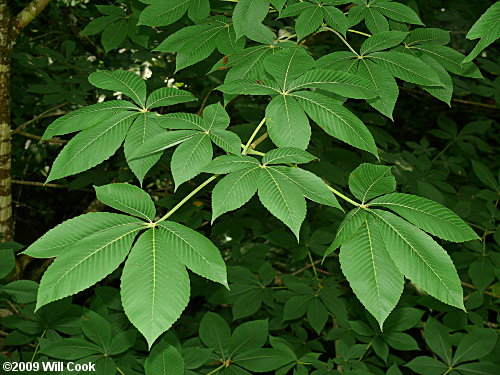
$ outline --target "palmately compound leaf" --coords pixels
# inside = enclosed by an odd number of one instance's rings
[[[296,185],[288,179],[285,178],[271,167],[265,167],[261,169],[258,191],[259,198],[264,206],[275,216],[291,229],[295,235],[299,240],[299,232],[306,215],[306,203],[302,193]]]
[[[302,91],[289,94],[299,101],[299,103],[311,119],[315,121],[325,132],[340,140],[360,149],[367,151],[377,156],[377,149],[373,137],[368,129],[362,121],[337,101],[328,97],[314,92]]]
[[[93,234],[71,246],[67,247],[46,270],[41,280],[37,300],[36,310],[51,302],[77,293],[93,285],[111,273],[124,261],[137,234],[145,226],[138,224],[121,225],[111,229]]]
[[[282,167],[279,166],[273,167],[273,171],[277,171],[292,182],[298,186],[304,196],[309,199],[318,203],[323,204],[343,210],[335,196],[329,189],[328,187],[322,179],[311,172],[300,168],[290,167]]]
[[[71,112],[57,119],[49,125],[42,136],[42,140],[50,139],[54,136],[63,135],[82,130],[91,127],[117,113],[132,110],[136,110],[140,109],[130,102],[123,100],[114,100],[110,101],[97,103]]]
[[[128,228],[134,226],[140,225],[140,221],[133,217],[113,213],[103,212],[90,212],[65,221],[50,230],[27,248],[23,253],[36,258],[48,258],[57,257],[68,248],[80,241],[96,233],[104,233],[119,227]]]
[[[127,112],[121,112],[110,117],[110,118],[82,131],[70,140],[56,158],[50,171],[47,182],[81,172],[97,165],[112,156],[121,145],[133,121],[139,113]]]
[[[146,339],[150,348],[158,337],[169,328],[181,315],[188,303],[190,292],[190,283],[188,274],[184,266],[174,254],[172,249],[158,229],[152,228],[143,233],[134,245],[125,264],[121,280],[121,294],[122,304],[126,315],[132,323]]]
[[[213,151],[209,136],[207,134],[201,133],[183,142],[174,152],[171,162],[172,173],[176,188],[177,190],[178,186],[196,176],[204,166],[208,164],[212,159]]]
[[[185,371],[185,365],[183,357],[175,347],[168,343],[166,339],[162,339],[154,345],[144,364],[145,372],[146,375],[184,375]]]
[[[156,90],[151,93],[147,99],[146,106],[149,109],[151,109],[163,106],[168,106],[177,104],[196,100],[193,94],[187,91],[169,87],[165,87]]]
[[[365,210],[360,207],[358,207],[348,212],[343,220],[340,224],[337,230],[336,236],[333,242],[326,251],[323,259],[332,253],[339,247],[354,236],[358,230],[365,220],[367,214]]]
[[[227,281],[226,266],[218,249],[211,241],[199,233],[183,225],[170,221],[164,221],[158,223],[160,233],[165,239],[164,243],[167,249],[171,252],[188,268],[199,275],[228,287]]]
[[[449,209],[431,200],[418,196],[400,193],[394,193],[375,198],[369,205],[381,206],[390,209],[407,220],[429,233],[449,241],[457,242],[461,242],[480,239],[474,231],[457,215]]]
[[[306,149],[309,143],[311,135],[311,130],[308,119],[304,111],[296,100],[288,95],[277,95],[271,101],[266,108],[266,124],[269,135],[274,144],[280,147],[295,147],[301,149]]]
[[[243,169],[230,173],[217,183],[212,192],[212,209],[213,213],[212,218],[212,222],[218,217],[223,214],[241,207],[250,200],[257,190],[260,174],[260,166],[258,165],[248,169]]]
[[[403,219],[389,212],[378,210],[372,210],[377,218],[385,245],[398,269],[408,278],[432,296],[443,302],[464,310],[463,299],[463,293],[458,275],[451,259],[445,250],[428,235]]]
[[[364,219],[355,235],[341,246],[339,257],[341,268],[355,294],[368,311],[374,316],[382,327],[385,320],[396,306],[403,290],[404,278],[392,260],[387,250],[380,234],[378,225],[373,217],[370,215]]]
[[[140,149],[147,141],[154,139],[161,134],[164,133],[164,129],[160,127],[156,120],[158,116],[152,113],[141,113],[135,120],[128,132],[124,144],[124,151],[127,163],[132,171],[136,176],[141,185],[146,174],[159,159],[161,157],[161,153],[151,154],[137,157],[133,157],[139,148]]]
[[[262,160],[263,165],[274,164],[280,164],[295,163],[299,164],[304,163],[308,163],[311,161],[316,159],[316,157],[305,151],[297,148],[289,147],[283,147],[281,148],[274,149],[266,153]]]
[[[354,196],[363,202],[363,203],[373,198],[383,194],[392,193],[396,188],[396,181],[394,177],[391,173],[391,167],[364,163],[355,169],[349,176],[349,187]]]
[[[122,183],[114,183],[101,186],[95,186],[96,196],[102,203],[121,211],[141,218],[147,221],[151,221],[154,219],[156,211],[154,204],[150,196],[143,190],[133,185]]]
[[[103,89],[119,91],[133,99],[140,107],[144,108],[146,99],[146,85],[144,80],[136,74],[132,72],[123,70],[107,71],[103,70],[92,73],[89,77],[89,82],[94,86]]]

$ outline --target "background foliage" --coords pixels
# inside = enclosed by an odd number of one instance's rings
[[[46,360],[95,361],[99,374],[163,374],[201,374],[391,374],[498,374],[498,313],[500,289],[499,164],[499,129],[500,57],[496,43],[479,52],[496,38],[495,27],[470,28],[494,1],[376,1],[362,13],[363,1],[291,1],[271,1],[246,9],[232,1],[133,1],[52,2],[17,39],[12,65],[13,191],[16,241],[0,244],[2,360],[42,361]],[[395,191],[427,198],[451,209],[473,228],[479,239],[462,227],[455,233],[425,219],[417,225],[436,236],[455,264],[464,294],[450,306],[426,294],[438,295],[449,285],[446,281],[433,292],[419,282],[406,281],[395,310],[360,302],[354,293],[367,284],[357,262],[350,271],[342,254],[354,254],[365,246],[361,241],[330,247],[345,215],[352,207],[321,191],[305,202],[302,193],[292,184],[285,199],[300,212],[281,215],[267,184],[252,185],[242,200],[250,201],[241,209],[232,211],[238,204],[224,199],[240,177],[253,168],[225,170],[212,161],[202,172],[228,173],[218,185],[206,185],[172,214],[167,214],[208,177],[193,168],[225,153],[237,155],[263,117],[276,119],[257,133],[258,152],[266,153],[263,164],[275,157],[283,164],[294,164],[327,180],[337,190],[362,202]],[[191,264],[189,276],[177,259],[164,252],[163,264],[180,264],[160,271],[173,275],[162,291],[158,322],[172,323],[177,317],[169,317],[173,304],[185,297],[176,286],[190,289],[190,299],[179,320],[152,345],[161,330],[146,324],[146,309],[133,301],[141,290],[124,290],[126,277],[143,286],[150,282],[132,261],[103,272],[104,279],[89,276],[86,286],[56,296],[40,286],[41,277],[53,261],[19,254],[51,228],[82,213],[91,213],[92,223],[118,217],[120,210],[147,220],[170,215],[160,230],[189,238],[186,246],[213,249],[211,263],[221,266],[210,273]],[[142,146],[131,137],[101,157],[89,151],[74,168],[61,150],[73,138],[52,123],[55,117],[103,101],[127,99],[156,110],[161,116],[134,110],[130,101],[107,122],[135,116],[148,125],[150,142]],[[306,122],[322,124],[326,115],[306,105],[319,94],[331,109],[349,108],[370,130],[358,139],[317,127],[299,127]],[[359,75],[354,89],[347,80],[334,94],[327,85],[313,87],[315,91],[300,90],[315,63],[327,76],[332,67]],[[363,196],[367,189],[352,182],[352,174],[360,165],[385,164],[379,176],[386,181],[372,197]],[[146,252],[151,243],[183,250],[173,236],[158,240],[151,229],[133,242],[142,225],[120,214],[121,220],[137,225],[126,246]],[[423,65],[410,64],[416,74],[401,71],[385,61],[401,49],[402,40]],[[268,96],[291,87],[279,63],[297,58],[295,102],[287,105],[288,96]],[[136,73],[137,87],[112,86],[106,72],[120,69]],[[332,31],[317,32],[325,24],[350,42],[350,46],[373,59],[351,60],[353,54]],[[422,42],[422,35],[405,33],[423,24],[432,30],[433,43]],[[370,96],[368,85],[371,71],[379,74],[379,96]],[[192,167],[181,168],[194,146],[204,146]],[[165,137],[160,117],[183,123]],[[139,207],[126,201],[127,193],[153,197]],[[294,134],[287,138],[284,110],[290,108]],[[298,173],[287,166],[270,167],[267,174]],[[120,184],[120,202],[114,202],[116,182],[140,185],[143,190]],[[274,55],[261,46],[269,42],[286,47]],[[352,28],[366,34],[386,33],[372,43],[364,36],[346,29]],[[286,54],[297,41],[305,48],[295,58]],[[285,156],[270,150],[294,146]],[[12,5],[14,11],[25,5],[20,0]],[[475,62],[462,62],[470,51]],[[424,209],[428,201],[417,201],[415,206]],[[361,230],[370,232],[371,218]],[[182,145],[156,152],[183,140]],[[135,320],[123,309],[135,310]],[[179,315],[187,300],[178,303]],[[181,88],[181,98],[171,99]]]

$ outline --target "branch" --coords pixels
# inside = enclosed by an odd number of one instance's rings
[[[29,4],[14,17],[12,26],[13,32],[12,38],[15,39],[22,29],[24,29],[38,14],[42,12],[51,0],[32,0]]]
[[[22,131],[18,131],[14,134],[16,134],[32,139],[37,140],[41,142],[51,143],[58,144],[64,144],[68,142],[67,140],[57,139],[42,139],[42,137],[40,136],[29,133]]]
[[[61,104],[47,110],[46,110],[38,115],[34,116],[32,119],[25,122],[20,125],[15,129],[10,134],[14,134],[18,133],[25,128],[30,124],[42,118],[51,117],[61,115],[67,113],[64,111],[59,111],[54,113],[50,113],[68,104],[70,102],[65,102]]]
[[[45,184],[41,182],[28,181],[18,180],[11,180],[12,184],[23,185],[35,186],[53,188],[68,189],[68,187],[66,185],[54,184],[49,183]]]

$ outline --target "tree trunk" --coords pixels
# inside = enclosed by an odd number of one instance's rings
[[[3,236],[1,241],[9,241],[13,239],[12,206],[11,181],[11,130],[10,101],[10,71],[12,50],[13,42],[11,37],[12,33],[12,21],[5,1],[0,0],[0,232]]]

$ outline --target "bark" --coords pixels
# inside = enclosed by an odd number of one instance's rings
[[[20,12],[16,16],[12,16],[9,11],[8,4],[8,0],[0,0],[0,233],[3,235],[0,241],[9,241],[13,239],[12,201],[11,186],[11,119],[10,108],[11,104],[10,97],[10,76],[12,51],[16,37],[26,25],[34,19],[47,5],[52,0],[33,0]]]

